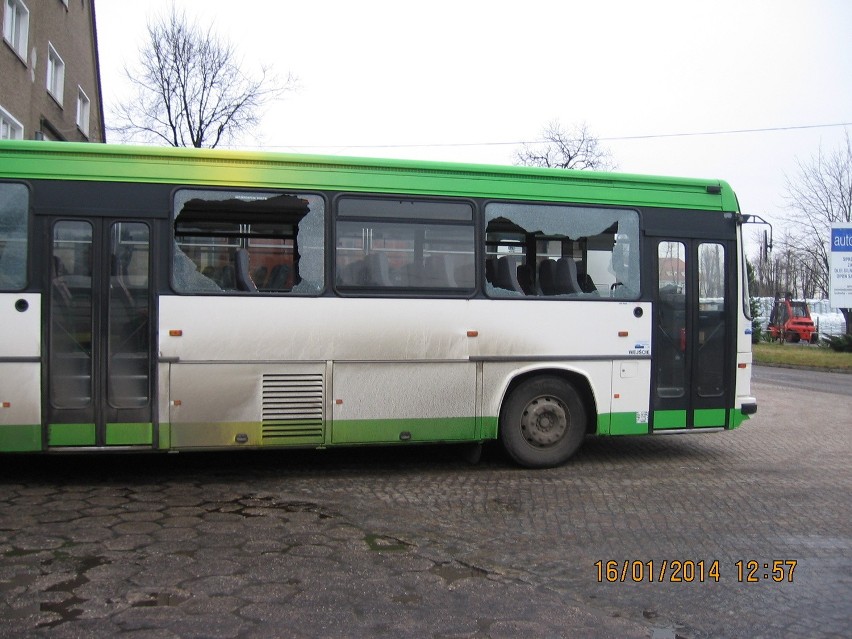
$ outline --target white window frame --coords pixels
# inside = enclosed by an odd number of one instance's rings
[[[11,48],[25,61],[28,43],[29,27],[29,10],[22,0],[5,0],[4,5],[4,38]]]
[[[24,126],[7,111],[0,106],[0,139],[9,140],[19,140],[23,139],[24,131]]]
[[[61,57],[53,46],[49,41],[48,44],[47,77],[46,83],[47,90],[58,103],[61,107],[63,104],[64,85],[65,73],[65,64]]]
[[[77,106],[76,123],[79,130],[88,138],[90,127],[90,114],[91,104],[90,100],[82,88],[83,87],[78,86]]]

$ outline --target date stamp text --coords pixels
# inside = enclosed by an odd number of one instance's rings
[[[730,564],[724,564],[718,560],[650,560],[646,561],[634,560],[599,560],[594,563],[598,583],[688,583],[719,582],[726,578],[736,578],[736,582],[745,583],[773,582],[778,583],[793,583],[794,573],[798,560],[779,560],[761,561],[753,560],[739,560]]]

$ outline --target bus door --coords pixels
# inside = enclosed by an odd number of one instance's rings
[[[150,228],[149,223],[100,218],[48,219],[48,253],[45,314],[46,348],[44,371],[46,440],[48,447],[150,447],[157,444],[153,420],[152,322],[154,307],[151,289]]]
[[[735,333],[727,288],[729,255],[734,246],[723,241],[691,239],[668,240],[655,238],[656,252],[656,278],[654,300],[652,430],[659,431],[671,429],[728,427],[728,408],[733,405],[730,368],[731,355],[729,344]]]

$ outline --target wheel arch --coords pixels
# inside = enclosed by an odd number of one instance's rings
[[[597,430],[597,405],[591,383],[588,377],[584,374],[574,370],[552,367],[540,367],[519,372],[512,377],[506,387],[500,399],[499,418],[498,423],[502,418],[508,400],[515,388],[527,380],[538,377],[556,377],[570,383],[580,396],[585,409],[587,422],[585,428],[586,434],[595,434]]]

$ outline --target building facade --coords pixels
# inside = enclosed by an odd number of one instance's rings
[[[0,46],[0,139],[44,139],[70,141],[105,142],[105,133],[97,45],[94,0],[2,0],[3,42]]]

